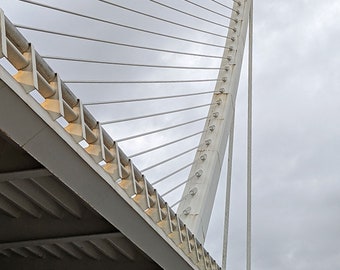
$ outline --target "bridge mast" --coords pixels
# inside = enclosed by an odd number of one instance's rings
[[[240,76],[246,38],[251,0],[234,1],[233,9],[239,12],[233,11],[222,60],[221,67],[212,100],[212,104],[209,111],[208,116],[200,142],[200,146],[197,151],[195,157],[194,164],[189,175],[189,180],[185,187],[177,213],[187,226],[203,244],[204,243],[208,227],[224,157],[228,138],[235,109],[235,103]]]

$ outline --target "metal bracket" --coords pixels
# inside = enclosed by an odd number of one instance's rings
[[[50,83],[50,86],[55,90],[55,94],[54,95],[50,97],[45,99],[45,101],[41,104],[44,109],[50,114],[53,120],[55,120],[60,117],[62,116],[64,117],[65,116],[64,109],[61,86],[61,81],[59,75],[56,75],[55,79]]]
[[[90,145],[86,148],[85,149],[88,154],[94,159],[96,163],[103,161],[103,155],[102,148],[103,150],[102,144],[103,146],[103,141],[101,138],[99,123],[98,123],[96,127],[92,130],[91,131],[96,135],[97,139],[95,142],[91,143],[88,144]]]
[[[138,192],[134,198],[133,196],[133,199],[143,211],[144,211],[150,208],[149,194],[148,191],[148,184],[144,176],[143,177],[142,181],[138,181],[141,182],[142,182],[142,190],[139,194]]]
[[[65,129],[74,139],[77,143],[78,143],[83,140],[86,140],[86,136],[85,127],[84,117],[83,106],[80,100],[76,106],[72,108],[78,115],[78,118],[74,121],[68,124],[65,128]]]
[[[27,51],[23,54],[24,58],[28,61],[29,65],[19,70],[13,77],[20,83],[27,93],[29,93],[34,90],[39,88],[38,87],[38,79],[36,63],[35,51],[33,45],[30,44],[28,51]]]
[[[119,150],[117,143],[114,143],[113,147],[110,149],[108,150],[112,153],[113,152],[114,159],[103,166],[104,170],[112,177],[114,181],[120,181],[122,178],[122,172],[120,159]]]
[[[161,221],[162,221],[163,217],[162,216],[161,210],[160,201],[159,195],[156,190],[154,190],[155,198],[155,205],[151,207],[146,211],[145,211],[147,215],[151,217],[154,222],[157,223]]]
[[[130,159],[129,164],[129,166],[130,172],[128,176],[128,177],[122,179],[119,183],[120,187],[127,193],[129,197],[131,197],[137,194],[138,192],[137,193],[136,181],[134,173],[134,166],[132,161]]]

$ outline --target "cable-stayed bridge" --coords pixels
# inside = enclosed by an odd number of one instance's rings
[[[177,5],[163,1],[145,1],[145,6],[134,6],[118,1],[87,1],[83,3],[87,8],[101,4],[100,14],[105,7],[111,16],[91,14],[67,5],[32,1],[19,1],[24,8],[32,7],[46,17],[35,25],[13,23],[6,15],[6,10],[1,12],[0,24],[2,65],[1,70],[1,142],[0,189],[1,229],[0,259],[4,269],[59,269],[63,267],[79,269],[107,268],[126,269],[137,267],[144,269],[221,269],[204,246],[215,195],[229,138],[229,156],[231,161],[235,104],[251,10],[251,1],[212,1],[215,9],[203,1],[183,1]],[[48,38],[52,51],[43,55],[36,44],[24,36],[38,34],[37,41]],[[57,14],[58,23],[63,30],[46,27],[44,22],[51,20],[48,13]],[[248,266],[250,270],[250,213],[248,213]],[[76,24],[84,25],[82,20],[92,22],[87,27],[77,28]],[[58,66],[64,64],[64,75],[59,75]],[[184,17],[183,21],[173,19],[175,14]],[[229,162],[228,178],[230,183],[231,166]],[[72,50],[84,55],[79,56],[72,55]],[[93,43],[101,45],[93,51]],[[172,27],[163,29],[164,24]],[[185,20],[193,20],[191,25]],[[178,29],[186,29],[182,34]]]

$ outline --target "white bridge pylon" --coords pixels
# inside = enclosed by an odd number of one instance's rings
[[[227,39],[221,63],[221,67],[215,89],[205,126],[195,158],[182,198],[179,206],[177,212],[180,217],[201,242],[204,243],[208,228],[217,188],[220,177],[228,139],[235,111],[235,103],[239,82],[247,32],[251,1],[234,1],[233,9],[240,12],[233,12]]]

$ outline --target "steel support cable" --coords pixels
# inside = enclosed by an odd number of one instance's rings
[[[200,95],[204,95],[214,93],[218,93],[214,91],[206,91],[204,92],[198,92],[194,93],[177,95],[167,96],[152,97],[146,98],[135,99],[123,100],[107,101],[93,102],[83,103],[83,105],[91,106],[94,105],[98,105],[113,104],[122,103],[139,102],[156,100],[160,100],[176,98],[189,97]]]
[[[183,185],[190,181],[192,178],[197,177],[194,173],[191,177],[190,177],[185,181],[176,186],[167,192],[160,196],[164,196],[176,189],[182,185]],[[186,197],[182,197],[182,198],[170,206],[170,208],[171,208],[175,206],[184,200],[185,200]],[[203,144],[199,145],[194,149],[197,149]]]
[[[164,37],[177,40],[208,46],[220,48],[224,48],[224,45],[221,45],[203,42],[190,39],[183,38],[176,36],[161,33],[136,27],[126,25],[94,17],[71,11],[70,11],[52,6],[28,0],[17,0],[19,1],[46,8],[49,9],[63,13],[80,17],[107,24],[116,26],[128,29],[145,33]]]
[[[177,185],[166,192],[162,194],[161,193],[161,197],[163,197],[169,194],[178,188],[182,186],[188,182],[190,180],[185,180],[185,181]]]
[[[146,150],[132,155],[127,158],[133,158],[137,156],[138,156],[151,152],[155,150],[157,150],[170,145],[173,144],[183,141],[187,139],[198,135],[203,133],[204,131],[197,132],[193,134],[189,135],[171,142],[160,145],[156,147],[152,148]]]
[[[202,9],[210,12],[217,15],[221,16],[230,20],[234,20],[232,21],[236,22],[238,21],[234,19],[229,16],[227,16],[221,13],[215,11],[199,4],[193,2],[189,0],[182,0],[190,4],[198,7]]]
[[[106,81],[86,80],[64,80],[64,83],[71,84],[161,84],[166,83],[164,84],[171,83],[194,83],[209,82],[213,82],[222,81],[218,79],[195,79],[193,80],[163,80],[141,81]]]
[[[239,10],[234,9],[220,2],[215,0],[210,0],[213,2],[214,2],[219,5],[224,7],[237,13],[238,14],[239,14]]]
[[[200,70],[219,70],[223,69],[219,67],[207,67],[199,66],[201,67],[187,66],[178,66],[158,65],[145,64],[131,63],[116,62],[108,61],[93,60],[87,59],[83,59],[66,57],[50,56],[43,56],[41,57],[45,59],[56,60],[67,61],[80,62],[97,64],[118,65],[125,66],[140,67],[155,68],[176,69]]]
[[[215,25],[220,26],[224,28],[230,29],[230,27],[213,21],[197,16],[181,10],[165,4],[155,0],[149,0],[152,2],[156,4],[160,5],[164,7],[175,11],[197,19],[210,23]],[[227,35],[227,39],[231,39],[228,37]]]
[[[39,32],[46,33],[54,35],[62,36],[72,38],[90,41],[96,42],[113,45],[120,46],[128,47],[130,48],[141,49],[160,52],[177,54],[182,55],[201,57],[211,58],[222,59],[226,59],[228,58],[224,57],[213,55],[208,55],[192,53],[182,52],[170,50],[156,48],[143,46],[134,45],[125,43],[121,43],[107,40],[99,39],[92,38],[83,36],[69,34],[53,31],[41,29],[33,27],[24,26],[22,25],[14,24],[15,27],[22,29]]]
[[[188,179],[177,186],[176,186],[170,190],[166,193],[165,193],[162,195],[160,196],[162,196],[166,195],[182,185],[188,182],[193,178],[196,177],[195,174],[190,177]],[[179,200],[170,206],[170,208],[174,207],[175,206],[181,202],[186,199],[186,196],[183,197]],[[191,196],[189,193],[187,196]]]
[[[150,184],[155,185],[162,182],[163,181],[176,174],[182,171],[187,168],[193,164],[195,163],[193,162],[190,163],[180,168],[175,171],[174,171],[166,176],[163,177],[152,183]]]
[[[172,156],[169,158],[157,163],[150,166],[141,170],[142,174],[143,173],[146,171],[154,168],[164,164],[175,159],[184,155],[199,148],[199,146],[196,146],[196,147],[189,149],[180,153],[176,155]]]
[[[165,22],[171,24],[185,28],[208,34],[226,39],[226,36],[211,32],[207,31],[197,28],[189,26],[172,21],[161,18],[153,15],[149,14],[133,9],[123,6],[104,0],[97,0],[99,1],[116,7],[132,12],[145,16],[151,18]]]
[[[129,140],[145,136],[157,133],[171,129],[172,129],[183,126],[193,123],[203,120],[207,119],[207,117],[203,117],[191,121],[187,121],[187,122],[171,126],[155,130],[140,134],[135,135],[120,139],[116,140],[116,142],[120,142]]]
[[[173,208],[174,207],[184,200],[184,198],[183,198],[179,200],[170,206],[170,208]]]
[[[215,103],[208,103],[210,104],[206,104],[189,107],[175,110],[158,113],[140,116],[133,117],[129,118],[115,120],[105,121],[100,123],[103,125],[112,124],[114,123],[125,122],[129,121],[142,119],[147,118],[164,115],[181,112],[195,109],[205,107],[210,106],[213,104],[217,104]]]
[[[179,200],[170,206],[170,208],[174,207],[175,206],[181,202],[186,199],[186,196],[183,197]],[[187,183],[188,182],[193,178],[197,176],[193,175],[187,179],[183,184]],[[189,193],[187,196],[191,196]]]

